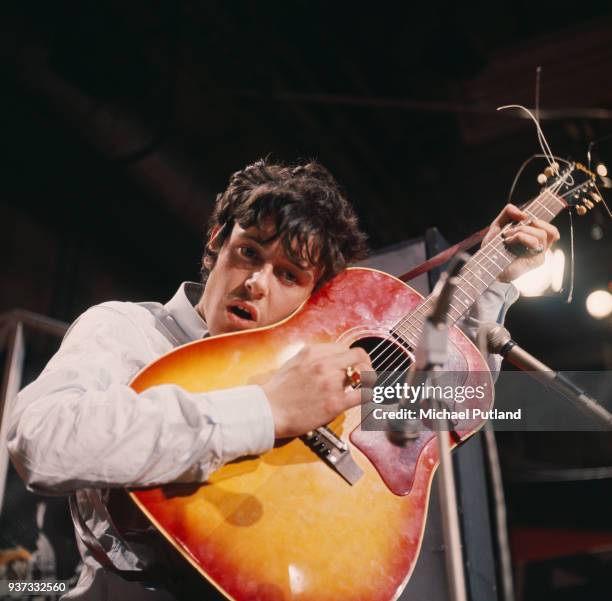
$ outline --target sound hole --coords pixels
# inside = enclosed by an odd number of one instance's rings
[[[393,339],[377,337],[367,337],[358,340],[350,346],[364,348],[370,357],[374,369],[377,373],[377,380],[385,379],[384,385],[392,385],[396,382],[403,382],[407,370],[413,361],[413,356],[410,350]]]

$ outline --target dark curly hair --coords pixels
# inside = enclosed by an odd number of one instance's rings
[[[366,236],[359,228],[357,216],[330,172],[316,161],[295,165],[269,164],[262,159],[233,174],[225,191],[218,195],[208,228],[209,241],[215,228],[220,227],[215,239],[215,248],[220,249],[229,237],[236,222],[244,229],[254,226],[261,228],[271,222],[275,225],[274,233],[264,242],[272,242],[280,237],[287,256],[294,261],[307,263],[323,268],[317,286],[332,278],[350,263],[365,257],[367,253]],[[205,257],[209,266],[213,267],[218,255],[218,250],[212,249],[208,243],[205,249]],[[208,269],[203,268],[203,282],[208,274]]]

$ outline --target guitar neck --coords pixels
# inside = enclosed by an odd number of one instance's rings
[[[503,237],[499,234],[474,254],[461,270],[457,279],[457,285],[451,297],[448,314],[448,324],[453,325],[467,313],[471,307],[517,256],[506,247]],[[420,306],[395,325],[392,331],[406,340],[414,349],[419,340],[424,320],[431,311],[437,298],[432,292]],[[540,195],[528,203],[522,210],[532,218],[536,218],[549,222],[568,206],[564,200],[546,188]]]

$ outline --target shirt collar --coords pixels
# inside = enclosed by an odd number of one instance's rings
[[[205,322],[195,308],[201,297],[204,287],[200,284],[192,282],[183,282],[171,300],[166,303],[165,307],[166,309],[185,333],[193,340],[200,339],[208,335],[209,331]]]

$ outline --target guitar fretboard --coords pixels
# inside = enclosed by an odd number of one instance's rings
[[[458,283],[451,298],[448,314],[448,322],[451,326],[458,321],[517,256],[507,248],[500,233],[475,253],[461,270],[457,279]],[[423,303],[397,323],[391,331],[401,337],[414,349],[419,341],[424,320],[431,311],[436,298],[432,294],[425,299]],[[565,201],[547,188],[537,197],[528,203],[522,210],[531,217],[550,222],[568,205]],[[508,224],[502,231],[508,229],[512,224]]]

